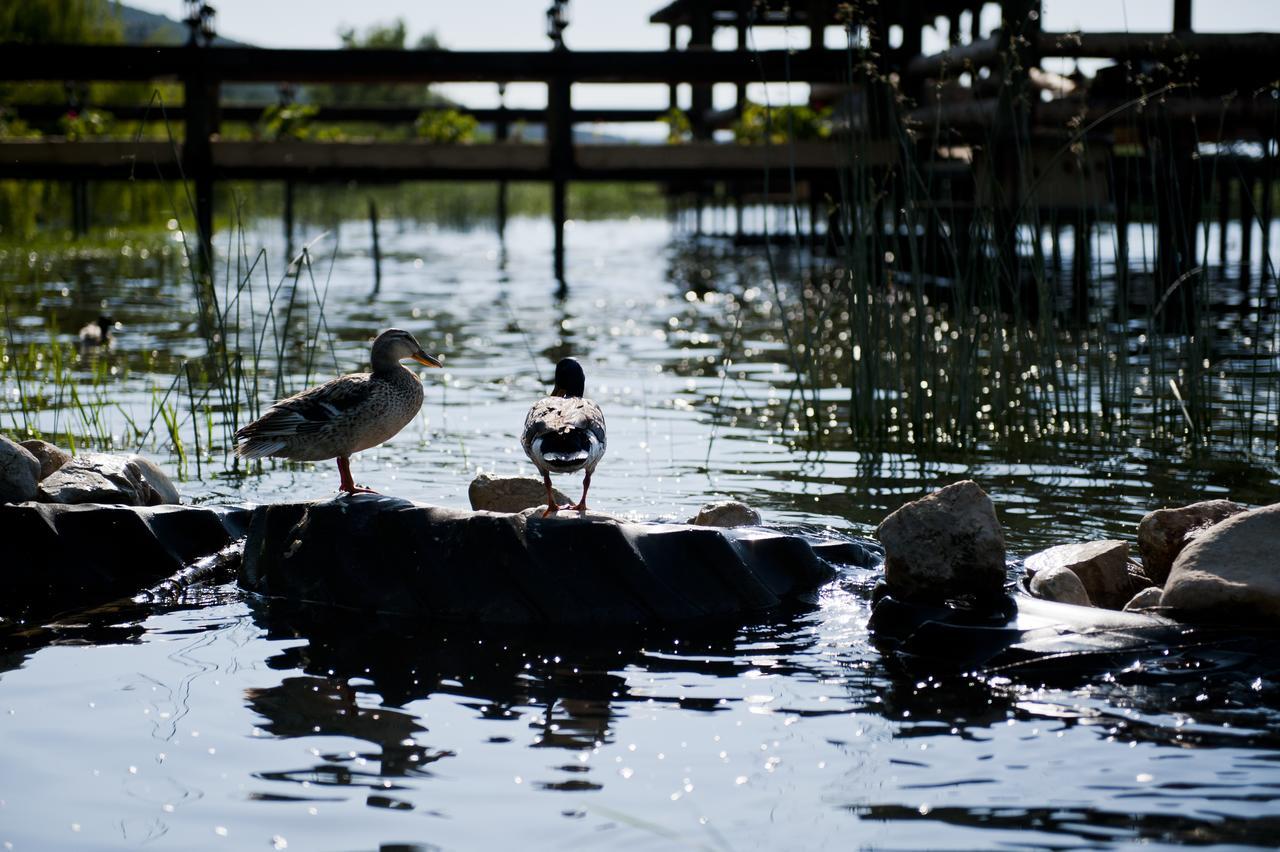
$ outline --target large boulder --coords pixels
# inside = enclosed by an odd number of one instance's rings
[[[80,504],[89,503],[134,506],[180,503],[178,492],[169,478],[150,460],[138,455],[125,456],[100,453],[87,453],[75,457],[39,483],[39,501],[62,504]]]
[[[1160,604],[1181,613],[1228,622],[1255,617],[1273,619],[1280,615],[1280,503],[1237,514],[1201,533],[1181,551],[1174,564],[1164,588]]]
[[[702,505],[696,516],[687,521],[691,525],[728,528],[740,526],[757,526],[763,522],[760,513],[746,504],[739,501],[720,501]]]
[[[1187,542],[1201,531],[1239,513],[1247,511],[1248,507],[1228,500],[1216,499],[1180,507],[1156,510],[1144,516],[1138,527],[1138,548],[1146,573],[1156,585],[1164,585],[1175,560]]]
[[[482,472],[470,484],[468,494],[471,506],[475,510],[505,513],[514,513],[546,505],[546,491],[542,481],[532,477],[508,476],[496,476]],[[553,489],[553,497],[561,506],[571,502],[569,498],[557,489]]]
[[[19,503],[35,499],[39,480],[40,463],[28,450],[4,436],[0,436],[0,503]]]
[[[1080,579],[1089,598],[1096,605],[1111,609],[1122,609],[1136,592],[1151,584],[1139,572],[1131,569],[1128,544],[1118,540],[1105,540],[1055,546],[1027,558],[1025,568],[1034,585],[1036,576],[1042,572],[1057,568],[1067,568]]]
[[[804,537],[767,531],[735,531],[670,524],[629,523],[598,515],[563,514],[545,518],[537,511],[514,514],[452,510],[376,495],[355,495],[311,503],[288,503],[257,507],[253,512],[240,579],[243,589],[268,597],[415,619],[509,625],[613,627],[735,618],[803,600],[836,573]]]
[[[991,499],[975,482],[967,480],[949,486],[926,497],[903,506],[884,519],[877,529],[877,536],[885,548],[885,581],[894,595],[905,598],[937,599],[956,596],[991,597],[1001,595],[1006,580],[1005,541]]]
[[[129,596],[179,571],[188,563],[218,551],[244,532],[248,510],[176,506],[136,507],[93,505],[72,506],[30,502],[20,505],[0,505],[0,541],[5,542],[5,556],[0,561],[0,616],[27,619]]]
[[[39,479],[42,480],[64,465],[72,458],[71,454],[51,443],[37,439],[21,441],[21,446],[28,450],[37,460],[40,465]]]
[[[1079,576],[1068,567],[1060,564],[1056,564],[1042,569],[1031,576],[1029,587],[1032,594],[1039,598],[1051,601],[1087,606],[1091,606],[1092,602]]]

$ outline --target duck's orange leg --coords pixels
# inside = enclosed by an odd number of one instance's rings
[[[360,486],[355,485],[350,470],[348,457],[340,456],[336,459],[340,474],[340,491],[347,494],[362,493],[379,493],[370,489]]]
[[[588,510],[586,501],[591,479],[591,472],[586,472],[584,476],[584,486],[582,496],[579,502],[571,508],[579,512],[585,512]]]

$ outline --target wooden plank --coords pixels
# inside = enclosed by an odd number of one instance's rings
[[[845,78],[848,58],[844,50],[807,51],[791,54],[784,50],[757,51],[556,51],[322,50],[221,47],[202,48],[113,45],[35,45],[0,43],[0,80],[147,80],[184,77],[198,72],[223,82],[329,82],[333,83],[406,82],[546,82],[560,76],[578,83],[681,83],[817,81],[838,82]]]
[[[215,141],[210,144],[213,174],[218,179],[377,180],[432,179],[469,180],[543,180],[551,176],[547,147],[514,143],[469,145],[436,145],[418,142],[373,142],[316,143],[291,141]],[[833,142],[808,142],[787,146],[749,146],[708,142],[682,145],[618,144],[576,145],[571,180],[662,180],[668,178],[713,179],[760,176],[767,170],[805,174],[838,171],[851,155]],[[176,165],[181,161],[167,142],[71,141],[47,137],[41,139],[0,141],[0,177],[15,178],[173,179],[181,176]],[[869,166],[892,162],[897,149],[886,142],[861,149],[858,154]]]

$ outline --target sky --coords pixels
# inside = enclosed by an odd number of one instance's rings
[[[545,33],[546,0],[359,0],[210,0],[217,11],[217,31],[222,35],[263,47],[329,48],[339,46],[338,31],[348,26],[360,29],[401,18],[406,22],[410,43],[433,31],[445,47],[457,50],[544,50],[550,45]],[[566,43],[572,49],[590,50],[609,49],[659,50],[667,48],[667,27],[649,24],[648,17],[668,0],[571,0]],[[1044,28],[1051,31],[1168,31],[1172,25],[1173,0],[1043,0]],[[1280,0],[1193,0],[1193,29],[1205,31],[1280,31]],[[660,85],[575,85],[572,98],[576,107],[659,108],[667,105],[667,88]],[[443,94],[473,108],[496,106],[499,98],[492,84],[453,84],[437,87]],[[753,35],[755,48],[804,47],[809,43],[807,30],[759,29]],[[538,83],[508,86],[506,104],[515,107],[544,107],[545,87]],[[752,87],[747,96],[771,103],[804,100],[808,87]],[[182,19],[184,6],[180,0],[127,0],[128,5]],[[716,106],[725,108],[732,103],[733,86],[724,84],[715,88]],[[945,36],[926,29],[925,52],[943,48]],[[983,18],[984,31],[996,25],[997,7],[989,5]],[[718,36],[717,47],[732,47],[735,34],[726,30]],[[828,43],[839,40],[837,28],[828,30]]]

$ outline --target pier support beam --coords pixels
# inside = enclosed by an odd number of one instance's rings
[[[216,80],[211,80],[204,68],[205,49],[193,44],[187,48],[192,54],[191,70],[184,79],[184,102],[185,132],[183,143],[183,168],[186,178],[192,183],[197,242],[195,263],[200,274],[207,276],[212,273],[213,201],[213,183],[211,138],[218,128],[219,85]]]
[[[552,213],[554,233],[553,244],[553,273],[562,289],[565,285],[565,224],[567,217],[566,195],[568,181],[574,168],[571,116],[571,91],[569,78],[558,77],[548,84],[548,104],[547,143],[549,147],[549,160],[552,182]]]

